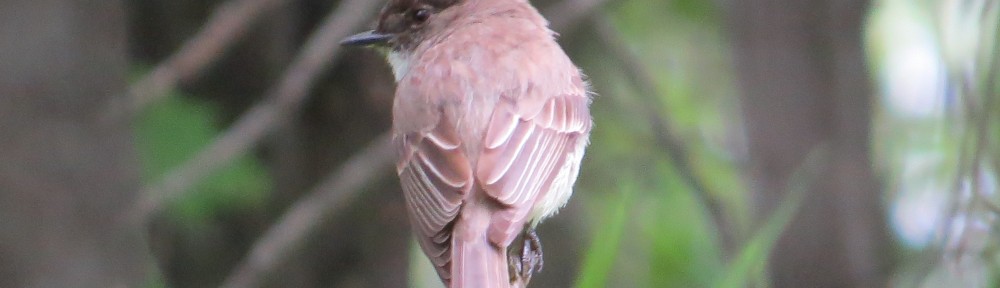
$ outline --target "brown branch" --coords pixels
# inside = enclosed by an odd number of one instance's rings
[[[632,85],[646,98],[642,101],[650,104],[637,107],[647,113],[657,143],[663,147],[668,156],[673,162],[681,179],[692,189],[693,193],[706,209],[720,236],[724,254],[727,258],[736,247],[736,239],[722,204],[710,191],[708,187],[702,179],[698,177],[688,158],[688,147],[678,134],[673,123],[668,117],[664,117],[660,111],[666,105],[660,98],[660,93],[652,74],[638,57],[628,48],[626,42],[621,37],[606,14],[600,13],[591,17],[599,40],[622,67]]]
[[[284,215],[254,245],[246,260],[240,263],[222,286],[235,288],[244,287],[258,287],[270,272],[303,243],[305,238],[322,223],[324,218],[343,207],[359,194],[364,185],[375,179],[383,172],[388,172],[394,153],[388,135],[383,135],[358,154],[353,156],[312,190],[307,196],[296,201]]]
[[[324,20],[321,27],[310,37],[277,86],[267,94],[266,100],[256,105],[237,120],[235,124],[192,158],[168,173],[162,180],[144,188],[139,201],[130,213],[133,220],[144,221],[152,214],[162,208],[163,204],[179,197],[207,175],[217,170],[237,157],[246,153],[291,113],[299,107],[307,96],[310,88],[322,70],[339,55],[340,49],[339,40],[368,22],[380,1],[360,0],[346,0]]]
[[[168,92],[181,83],[194,78],[215,62],[236,40],[242,38],[254,23],[260,19],[262,15],[279,8],[291,1],[283,0],[231,0],[219,6],[199,32],[189,40],[185,42],[179,50],[158,65],[149,73],[128,88],[128,95],[119,101],[126,101],[113,106],[110,115],[116,119],[122,117],[133,115],[141,111],[150,104],[166,96]]]

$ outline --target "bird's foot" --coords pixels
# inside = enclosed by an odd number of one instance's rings
[[[521,283],[516,287],[526,287],[533,274],[537,272],[541,272],[543,265],[543,253],[539,237],[533,228],[526,228],[523,235],[523,242],[521,246],[520,255],[510,255],[509,259],[512,277],[512,283]]]
[[[541,272],[544,264],[542,246],[539,238],[534,228],[525,229],[524,239],[524,243],[522,247],[522,268],[524,268],[529,275],[535,272]]]

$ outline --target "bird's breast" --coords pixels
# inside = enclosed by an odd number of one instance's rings
[[[411,58],[408,53],[396,51],[390,51],[387,55],[387,59],[392,69],[396,82],[400,82],[408,72],[411,65]]]

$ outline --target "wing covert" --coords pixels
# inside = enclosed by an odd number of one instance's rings
[[[517,205],[533,199],[541,188],[555,176],[555,170],[561,168],[564,152],[573,148],[576,138],[587,135],[592,125],[588,109],[589,99],[579,95],[566,95],[549,98],[532,116],[522,112],[533,110],[517,107],[512,103],[502,101],[495,110],[487,129],[482,152],[477,167],[477,176],[488,193],[504,204]]]

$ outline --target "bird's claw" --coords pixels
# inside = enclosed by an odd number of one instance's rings
[[[544,264],[542,246],[539,238],[534,228],[531,228],[525,231],[524,240],[525,242],[522,247],[522,267],[527,267],[526,271],[529,275],[535,272],[541,272]]]
[[[519,287],[525,287],[532,277],[535,272],[541,272],[544,262],[542,248],[539,237],[533,228],[527,228],[523,235],[523,242],[521,246],[521,253],[515,257],[510,257],[509,262],[512,272],[512,282],[519,282],[523,284]]]

